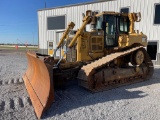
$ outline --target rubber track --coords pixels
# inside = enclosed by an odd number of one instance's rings
[[[125,51],[114,53],[111,54],[101,58],[93,62],[82,67],[78,74],[77,78],[81,80],[84,80],[88,82],[92,82],[88,80],[90,79],[89,78],[94,74],[94,70],[97,68],[102,67],[102,66],[107,64],[117,58],[122,57],[135,51],[139,49],[143,48],[143,46],[137,46],[139,47],[135,47]],[[149,70],[147,78],[148,79],[152,76],[153,72],[153,63],[151,61],[149,56],[145,50],[143,50],[146,57],[145,59],[147,59],[147,65],[149,69]]]

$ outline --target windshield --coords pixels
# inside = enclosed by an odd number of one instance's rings
[[[115,33],[115,17],[113,16],[106,16],[106,34],[109,35],[114,35]]]
[[[116,27],[116,17],[111,15],[107,15],[106,17],[105,15],[105,25],[106,39],[106,45],[109,46],[114,46],[116,43],[115,37]]]
[[[98,29],[102,29],[103,27],[103,16],[99,16],[98,18],[97,16],[97,23],[96,28]]]
[[[96,28],[100,30],[103,30],[104,32],[104,36],[105,34],[104,38],[106,46],[110,47],[117,46],[117,42],[115,32],[116,34],[116,17],[113,15],[101,15],[103,16],[98,16],[97,19],[97,23]]]

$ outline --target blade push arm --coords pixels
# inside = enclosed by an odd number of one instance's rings
[[[69,48],[73,47],[77,39],[82,33],[87,24],[91,21],[91,17],[89,16],[85,16],[83,20],[83,23],[79,30],[77,31],[75,36],[73,38],[68,46]],[[58,62],[55,67],[58,67],[59,64],[68,51],[68,49],[67,49],[64,54],[63,54],[61,58]]]
[[[73,38],[68,46],[69,48],[73,47],[73,46],[75,43],[77,39],[82,33],[87,24],[91,21],[91,17],[89,16],[85,16],[83,20],[83,23],[79,30],[77,31],[75,36]]]
[[[60,40],[60,41],[57,46],[57,49],[61,47],[64,41],[71,29],[73,29],[75,25],[73,22],[70,22],[67,28],[63,34],[63,35]]]

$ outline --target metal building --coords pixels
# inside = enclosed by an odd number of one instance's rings
[[[49,54],[47,49],[55,49],[57,44],[67,25],[70,21],[72,21],[76,24],[74,28],[76,30],[81,26],[83,17],[82,14],[86,12],[86,10],[90,10],[100,12],[105,11],[126,12],[141,12],[142,19],[141,22],[135,24],[135,30],[139,30],[141,33],[141,31],[148,36],[148,45],[147,50],[151,57],[155,65],[160,65],[160,49],[159,45],[160,37],[160,14],[159,16],[160,10],[160,0],[120,0],[108,1],[104,0],[104,1],[93,2],[78,4],[59,7],[46,9],[38,10],[38,19],[39,39],[39,49],[41,53]]]

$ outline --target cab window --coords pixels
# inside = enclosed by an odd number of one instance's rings
[[[105,40],[106,46],[111,46],[109,47],[116,46],[117,46],[117,42],[115,32],[116,34],[116,17],[112,15],[108,15],[106,16],[105,17],[105,30],[103,30],[107,33],[105,33],[106,37],[105,35]]]
[[[121,17],[120,20],[120,32],[128,33],[129,31],[129,21],[128,17]]]

